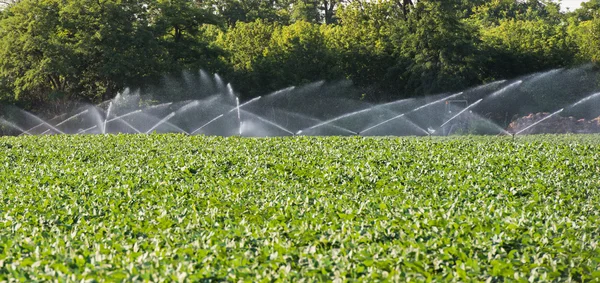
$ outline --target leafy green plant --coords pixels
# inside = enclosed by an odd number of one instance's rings
[[[176,281],[221,280],[254,282],[277,281],[351,281],[358,280],[381,281],[592,281],[600,279],[600,250],[598,246],[600,215],[600,144],[598,136],[547,136],[516,138],[475,137],[419,139],[415,138],[320,138],[304,137],[258,139],[168,135],[102,135],[90,136],[0,137],[0,281],[87,280],[110,281]]]

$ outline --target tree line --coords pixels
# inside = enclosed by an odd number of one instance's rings
[[[364,88],[366,97],[373,100],[389,100],[458,90],[487,82],[560,67],[571,66],[600,60],[600,0],[591,0],[575,11],[561,13],[559,4],[543,0],[226,0],[21,0],[5,3],[0,13],[0,102],[17,104],[30,108],[49,103],[61,104],[70,101],[99,102],[110,98],[126,87],[141,88],[158,82],[163,75],[179,76],[183,71],[205,70],[220,74],[248,98],[291,86],[322,80],[350,79],[359,87]]]

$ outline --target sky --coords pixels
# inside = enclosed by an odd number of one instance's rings
[[[587,0],[562,0],[561,3],[561,7],[563,11],[566,11],[566,8],[568,8],[572,11],[580,7],[580,4],[583,2],[587,2]],[[553,0],[556,2],[558,2],[558,0]]]

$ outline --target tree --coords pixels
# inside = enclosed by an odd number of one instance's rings
[[[58,27],[60,23],[60,6],[58,2],[50,0],[44,1],[31,1],[25,0],[9,7],[4,13],[4,17],[0,21],[0,75],[5,78],[6,82],[13,90],[16,99],[21,98],[25,95],[37,100],[44,100],[44,94],[50,92],[63,92],[70,86],[73,73],[72,66],[76,65],[77,57],[73,50],[58,38]]]
[[[318,10],[317,2],[312,0],[296,0],[291,3],[290,10],[290,17],[293,22],[302,21],[314,23],[319,23],[321,20],[321,16]]]
[[[598,16],[600,11],[600,0],[589,0],[589,1],[581,3],[581,7],[573,11],[570,16],[578,22],[583,22],[591,20]]]
[[[144,17],[144,6],[134,1],[118,1],[106,0],[102,2],[88,0],[66,2],[55,0],[45,0],[41,1],[23,0],[11,6],[5,11],[6,15],[0,21],[0,75],[7,80],[17,98],[44,101],[55,98],[96,101],[110,97],[125,85],[156,74],[160,72],[151,58],[160,55]]]
[[[169,72],[176,72],[183,69],[196,69],[203,68],[216,69],[217,62],[217,58],[220,54],[218,50],[211,48],[210,44],[205,38],[202,27],[206,24],[217,24],[218,20],[216,16],[211,13],[202,1],[174,0],[157,0],[148,5],[149,13],[152,17],[148,20],[152,23],[152,31],[158,42],[166,54],[163,64],[162,69]]]
[[[227,26],[233,26],[240,22],[253,22],[258,19],[270,22],[275,22],[287,24],[289,21],[289,14],[286,10],[289,0],[209,0],[208,5],[213,8],[218,16],[222,17]]]
[[[470,17],[476,24],[485,28],[491,26],[496,26],[503,20],[510,20],[510,19],[527,21],[528,20],[533,21],[541,19],[557,24],[561,22],[561,18],[559,6],[558,4],[551,1],[529,0],[520,1],[510,0],[491,0],[484,4],[474,7],[474,10]]]
[[[253,96],[284,87],[325,79],[349,78],[360,86],[376,91],[378,100],[384,92],[405,97],[457,90],[482,82],[584,62],[599,60],[600,0],[590,0],[579,9],[567,15],[559,11],[559,5],[547,0],[235,0],[19,0],[0,10],[0,101],[9,97],[36,102],[81,100],[98,101],[107,99],[126,86],[136,87],[165,74],[177,75],[186,70],[207,69],[221,74],[236,85],[239,91]]]
[[[394,22],[401,21],[396,4],[392,2],[384,2],[380,3],[370,2],[363,3],[353,2],[337,11],[338,25],[330,25],[323,28],[327,46],[330,51],[333,60],[332,72],[342,75],[361,86],[373,86],[382,87],[383,80],[388,68],[392,67],[394,63],[392,52],[393,48],[390,37]]]
[[[104,100],[110,98],[126,86],[138,85],[144,83],[146,79],[154,77],[162,72],[160,61],[164,60],[165,54],[156,41],[154,32],[150,27],[147,5],[134,0],[81,0],[68,2],[61,7],[60,17],[60,24],[57,28],[57,36],[73,49],[81,63],[75,70],[74,79],[80,85],[73,91],[78,91],[88,99],[92,101]]]
[[[1,10],[15,3],[16,2],[18,1],[14,0],[1,0],[0,3],[0,10]]]
[[[235,26],[230,28],[225,32],[220,34],[216,41],[216,45],[223,49],[225,53],[222,59],[231,69],[232,73],[230,77],[240,86],[242,91],[259,91],[265,88],[264,84],[260,81],[260,77],[256,68],[264,58],[264,50],[269,47],[272,35],[275,29],[279,25],[262,20],[257,20],[250,23],[238,22]]]
[[[268,47],[264,52],[264,58],[256,68],[264,76],[263,80],[269,87],[269,89],[274,90],[290,86],[299,85],[326,79],[333,78],[330,71],[332,64],[330,54],[327,48],[319,25],[301,21],[288,26],[279,26],[275,28]]]
[[[600,62],[600,49],[597,48],[600,46],[600,15],[595,15],[592,19],[576,23],[572,23],[570,33],[578,48],[576,56],[577,61],[581,63],[590,62]]]
[[[459,2],[455,0],[443,1],[419,1],[405,22],[399,22],[395,28],[392,37],[397,63],[395,67],[391,69],[387,76],[395,79],[400,88],[404,88],[405,94],[431,94],[439,92],[461,89],[482,81],[478,63],[479,57],[477,32],[475,28],[462,22],[457,16],[456,6]]]
[[[573,61],[575,50],[575,44],[568,35],[568,25],[555,25],[542,19],[534,20],[524,20],[506,19],[499,21],[498,26],[483,30],[482,35],[483,43],[492,49],[495,56],[492,61],[494,65],[490,67],[499,76],[507,78],[529,73],[570,65]]]
[[[277,25],[261,20],[257,20],[251,23],[238,23],[235,27],[231,28],[225,33],[221,34],[218,40],[218,44],[227,52],[228,63],[232,66],[234,71],[252,72],[256,63],[263,55],[263,50],[268,48],[272,34]]]

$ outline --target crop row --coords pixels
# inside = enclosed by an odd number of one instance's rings
[[[600,279],[600,140],[598,136],[548,136],[511,139],[494,137],[458,138],[329,138],[309,137],[255,139],[170,135],[100,135],[96,136],[49,136],[0,138],[0,280],[98,280],[195,281],[199,280],[260,282],[283,281],[425,280],[446,281],[592,281]]]

